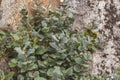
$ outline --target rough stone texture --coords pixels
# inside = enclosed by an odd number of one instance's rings
[[[60,1],[62,0],[2,0],[1,4],[1,8],[2,12],[0,23],[0,28],[11,27],[15,28],[16,25],[17,27],[20,23],[20,20],[22,15],[20,13],[21,9],[27,9],[28,10],[28,14],[29,16],[32,15],[32,8],[37,8],[36,5],[40,3],[41,3],[46,10],[51,9],[53,10],[54,9],[60,5]]]
[[[6,73],[5,74],[9,72],[11,70],[9,70],[7,62],[8,62],[6,58],[4,57],[0,57],[0,70],[2,70]]]
[[[114,77],[115,73],[114,68],[119,67],[120,67],[120,0],[69,0],[68,3],[68,4],[72,6],[72,8],[70,10],[78,14],[77,18],[76,19],[75,23],[79,24],[78,26],[74,25],[74,27],[79,27],[79,28],[87,26],[90,22],[94,20],[96,25],[98,26],[97,32],[98,31],[100,32],[99,39],[101,44],[104,44],[104,46],[103,50],[99,50],[94,53],[93,56],[93,68],[92,72],[93,74],[104,75],[104,73],[108,73],[110,77],[108,80],[112,80],[110,78]]]
[[[2,0],[1,5],[1,9],[3,13],[2,14],[2,19],[0,21],[0,25],[1,23],[0,27],[2,28],[3,26],[3,28],[8,27],[12,26],[10,25],[14,26],[18,25],[20,20],[20,16],[21,17],[19,13],[22,8],[26,8],[24,7],[28,5],[24,3],[26,3],[26,2],[22,0],[21,1],[19,0]],[[30,2],[32,0],[28,1]]]

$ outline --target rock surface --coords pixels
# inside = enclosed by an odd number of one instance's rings
[[[17,26],[20,24],[20,20],[22,15],[20,13],[21,9],[27,9],[28,11],[28,15],[32,15],[32,8],[36,8],[36,5],[41,3],[42,5],[46,10],[51,9],[53,10],[54,9],[60,5],[60,0],[34,0],[36,1],[32,0],[2,0],[1,4],[1,8],[0,9],[1,9],[0,13],[1,17],[0,22],[0,28],[10,27],[15,28],[15,26]],[[2,11],[2,15],[1,13]]]
[[[93,55],[93,67],[92,72],[93,74],[104,75],[104,73],[108,73],[111,78],[114,77],[115,73],[114,69],[120,67],[120,0],[68,0],[68,4],[72,6],[71,11],[72,11],[79,14],[78,15],[76,21],[79,25],[76,26],[76,25],[73,27],[84,27],[88,25],[91,21],[95,21],[95,25],[97,25],[98,29],[96,30],[100,32],[99,39],[101,44],[104,44],[103,50],[97,50]],[[109,80],[111,80],[110,78]]]

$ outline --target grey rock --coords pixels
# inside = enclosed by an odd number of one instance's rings
[[[93,54],[93,64],[92,62],[93,67],[92,72],[93,74],[104,75],[104,73],[109,73],[109,76],[112,77],[106,80],[111,80],[111,78],[113,78],[115,74],[114,68],[120,67],[120,0],[67,0],[69,5],[71,6],[71,8],[70,10],[78,14],[77,18],[76,16],[76,21],[78,21],[74,23],[77,24],[75,23],[79,24],[77,27],[81,27],[79,29],[82,27],[86,27],[88,25],[94,20],[98,27],[99,28],[95,31],[99,31],[100,33],[100,35],[98,37],[100,41],[100,43],[104,45],[104,49],[101,51],[102,50],[98,50],[94,53]],[[74,29],[75,27],[76,29],[76,25],[73,25]]]

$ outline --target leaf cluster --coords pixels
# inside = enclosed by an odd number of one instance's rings
[[[70,28],[74,20],[74,14],[66,11],[66,6],[62,5],[58,10],[54,11],[50,11],[45,15],[43,15],[47,13],[43,12],[45,11],[41,12],[37,10],[34,10],[35,14],[33,16],[29,17],[27,15],[28,12],[24,9],[20,12],[24,15],[21,21],[22,24],[21,27],[18,27],[18,31],[14,33],[15,32],[11,32],[5,31],[0,32],[0,51],[1,49],[0,54],[1,54],[5,53],[7,57],[11,59],[8,64],[10,66],[11,72],[12,70],[15,74],[13,78],[13,79],[18,80],[90,80],[90,79],[86,77],[90,75],[91,74],[86,74],[90,69],[90,64],[92,57],[92,52],[95,51],[98,43],[96,34],[90,29],[82,30],[78,32],[76,31],[71,31]],[[100,80],[95,78],[91,80]],[[94,34],[96,36],[94,36],[90,34]]]

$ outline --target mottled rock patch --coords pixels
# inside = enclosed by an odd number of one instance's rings
[[[93,74],[104,75],[104,73],[108,73],[111,78],[114,77],[115,73],[114,68],[119,67],[120,67],[120,4],[120,0],[70,0],[69,2],[70,6],[72,3],[76,3],[74,4],[73,4],[71,9],[74,9],[71,11],[75,11],[75,13],[78,13],[78,16],[76,20],[80,19],[78,20],[80,21],[76,21],[79,23],[78,27],[83,27],[87,26],[93,19],[95,22],[95,23],[98,27],[97,31],[101,32],[100,33],[99,38],[100,43],[104,46],[103,49],[104,50],[97,50],[93,55],[93,68],[92,72]],[[76,27],[75,25],[74,27]],[[111,80],[110,78],[109,80]]]

